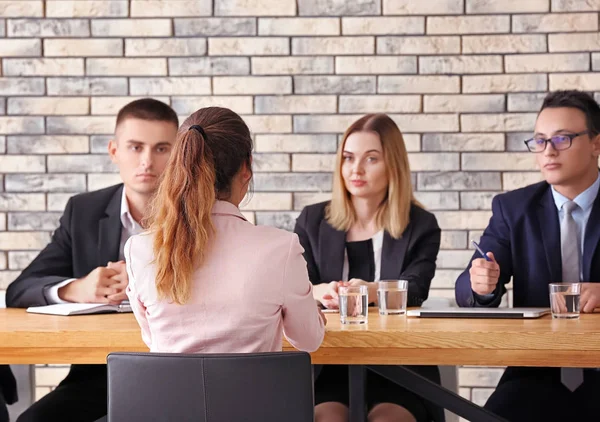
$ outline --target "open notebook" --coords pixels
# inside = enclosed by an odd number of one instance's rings
[[[42,306],[31,307],[27,308],[27,312],[33,313],[68,316],[75,315],[85,315],[107,313],[112,313],[133,312],[128,301],[124,301],[119,305],[115,305],[92,303],[79,303],[57,304]]]

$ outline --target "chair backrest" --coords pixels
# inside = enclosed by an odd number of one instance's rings
[[[226,422],[230,421],[293,422],[305,422],[314,420],[313,390],[310,354],[302,352],[277,352],[254,354],[206,354],[111,353],[108,357],[108,422],[170,421],[187,422]]]

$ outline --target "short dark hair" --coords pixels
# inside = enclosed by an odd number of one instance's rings
[[[562,107],[575,108],[583,112],[586,117],[586,124],[590,137],[597,136],[600,132],[600,107],[593,97],[593,96],[586,92],[577,90],[562,90],[548,93],[543,102],[540,112],[547,108],[557,108]]]
[[[142,98],[129,103],[120,109],[117,115],[116,123],[116,127],[125,120],[129,118],[136,118],[142,120],[168,122],[173,123],[178,129],[179,125],[179,121],[176,112],[168,105],[162,102],[152,98]]]

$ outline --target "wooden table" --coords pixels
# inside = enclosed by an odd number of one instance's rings
[[[327,332],[321,348],[311,356],[314,364],[350,364],[351,421],[364,421],[364,367],[366,366],[421,396],[469,420],[488,421],[502,421],[498,417],[453,393],[399,365],[421,364],[442,365],[600,367],[600,314],[583,314],[579,320],[554,320],[549,316],[531,320],[426,319],[398,316],[380,317],[375,310],[370,312],[368,325],[341,326],[338,314],[328,314]],[[105,363],[107,353],[119,351],[147,351],[137,324],[132,314],[116,314],[68,317],[30,314],[18,309],[0,309],[0,363],[21,364],[65,363]],[[288,343],[284,341],[284,350],[293,350]]]
[[[600,314],[583,314],[579,320],[556,320],[548,316],[539,319],[525,320],[422,319],[395,316],[381,317],[373,310],[369,315],[369,325],[353,326],[341,326],[338,314],[328,314],[327,332],[321,348],[311,356],[314,363],[394,365],[401,364],[463,365],[497,366],[516,365],[523,366],[600,367]],[[19,309],[0,309],[0,363],[23,364],[64,363],[104,363],[108,353],[115,351],[147,351],[134,318],[132,314],[115,314],[69,317],[29,314]],[[284,350],[292,350],[291,346],[284,341]]]

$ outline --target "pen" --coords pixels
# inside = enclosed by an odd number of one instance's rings
[[[483,257],[488,261],[492,261],[482,250],[478,244],[473,240],[472,239],[472,243],[476,249],[482,256]]]

